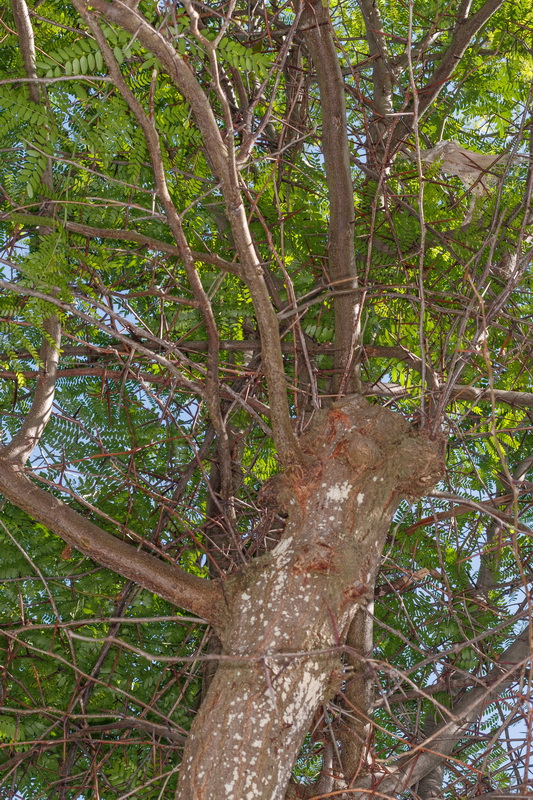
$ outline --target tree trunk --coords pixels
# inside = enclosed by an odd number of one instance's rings
[[[177,794],[178,800],[277,800],[284,797],[292,768],[316,708],[339,690],[342,680],[341,650],[356,609],[375,582],[384,542],[394,512],[402,498],[420,496],[437,480],[441,467],[440,447],[395,414],[356,396],[342,400],[318,415],[313,430],[300,440],[305,464],[277,478],[279,504],[289,513],[284,537],[272,552],[249,564],[243,573],[227,581],[230,622],[223,634],[223,658],[192,728],[185,751]]]

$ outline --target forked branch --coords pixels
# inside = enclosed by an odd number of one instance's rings
[[[190,104],[196,123],[202,135],[211,167],[220,185],[244,279],[248,286],[259,326],[263,357],[263,367],[267,383],[274,439],[280,460],[286,466],[300,461],[298,440],[292,428],[287,395],[285,374],[281,349],[278,318],[271,303],[260,260],[251,235],[234,160],[230,157],[209,101],[200,84],[187,64],[170,42],[139,13],[119,0],[91,0],[90,6],[104,16],[108,22],[118,25],[136,37],[161,63],[180,92]],[[85,0],[80,0],[74,4],[81,9],[87,10],[90,4]]]
[[[503,5],[505,0],[488,0],[469,18],[463,12],[459,17],[450,43],[426,84],[418,90],[417,106],[419,118],[429,108],[452,76],[468,47],[476,35],[496,11]],[[391,152],[396,151],[406,137],[412,132],[415,121],[414,115],[410,113],[415,108],[412,101],[402,115],[393,133],[391,148]],[[420,53],[415,53],[415,57],[420,57]]]

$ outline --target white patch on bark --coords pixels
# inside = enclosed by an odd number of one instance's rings
[[[287,675],[286,686],[283,688],[292,688],[292,701],[285,708],[283,712],[283,718],[286,723],[297,728],[301,727],[307,716],[310,707],[315,707],[319,700],[322,694],[324,686],[323,680],[320,674],[320,670],[315,662],[309,662],[306,673],[299,682],[295,691],[291,677]]]
[[[278,566],[283,566],[287,561],[288,551],[292,544],[292,535],[281,541],[277,545],[272,552],[273,557],[275,558],[278,563]]]
[[[335,502],[339,503],[348,498],[352,485],[345,481],[343,484],[335,486],[329,488],[326,494],[326,500],[330,502]]]
[[[364,493],[358,493],[357,497],[357,501],[358,505],[361,505],[364,499]]]

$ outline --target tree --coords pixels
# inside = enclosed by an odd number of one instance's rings
[[[268,800],[303,797],[491,797],[527,795],[530,787],[531,521],[532,418],[531,341],[533,12],[527,0],[313,2],[136,3],[128,0],[14,0],[2,13],[2,267],[0,389],[3,412],[0,469],[2,562],[0,764],[4,797]]]

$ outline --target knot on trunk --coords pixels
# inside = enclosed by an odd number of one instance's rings
[[[411,426],[401,415],[371,403],[358,394],[341,399],[318,414],[312,429],[300,441],[307,464],[303,470],[288,471],[277,480],[278,497],[282,497],[287,508],[290,504],[290,497],[295,498],[300,506],[311,497],[324,480],[336,482],[349,478],[351,486],[364,479],[381,482],[398,497],[413,499],[422,496],[444,473],[444,448],[442,440],[431,440],[426,434]]]
[[[267,481],[261,493],[261,504],[288,515],[286,533],[273,554],[279,565],[289,566],[294,575],[327,575],[343,573],[345,561],[350,562],[344,587],[348,593],[345,597],[354,602],[373,579],[373,557],[362,558],[363,542],[375,541],[374,550],[379,550],[395,510],[402,499],[413,500],[427,493],[443,474],[443,445],[441,441],[430,440],[425,433],[411,426],[401,415],[373,404],[358,395],[344,398],[318,415],[312,428],[301,440],[304,465],[291,468]],[[352,553],[356,541],[359,556]],[[357,561],[359,568],[354,572],[352,568]]]
[[[444,458],[445,448],[443,439],[433,440],[420,431],[411,429],[406,437],[400,444],[398,448],[398,478],[397,491],[407,499],[412,500],[418,499],[428,492],[444,474],[445,464]]]

